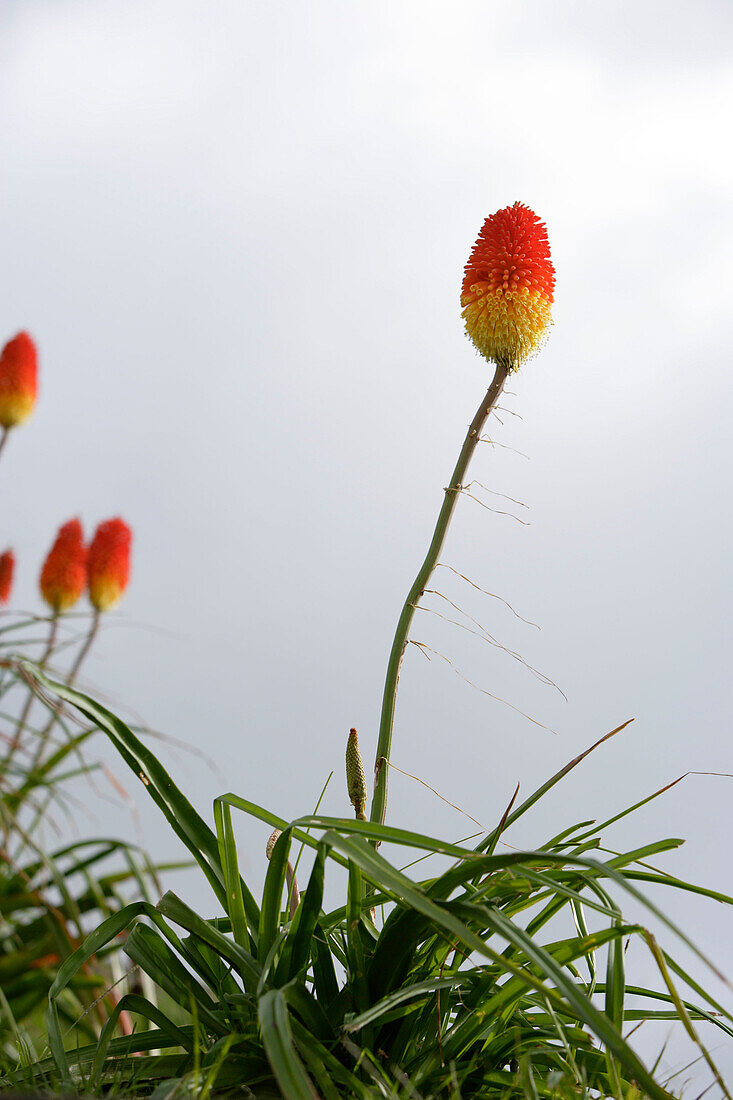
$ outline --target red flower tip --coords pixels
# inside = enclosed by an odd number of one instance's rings
[[[15,557],[13,551],[9,549],[0,554],[0,604],[5,605],[8,603],[12,588],[15,564]]]
[[[78,601],[86,586],[86,566],[87,552],[84,545],[82,528],[79,519],[72,519],[60,528],[55,541],[43,565],[40,577],[40,588],[43,598],[55,613],[66,611]]]
[[[467,332],[480,354],[512,371],[539,349],[550,322],[555,283],[555,270],[551,260],[546,227],[532,210],[518,201],[485,219],[465,269],[461,295],[461,304]]]
[[[122,597],[129,581],[132,531],[121,518],[117,517],[99,524],[89,549],[88,566],[89,597],[94,607],[100,611],[107,611],[116,605]]]
[[[34,342],[26,332],[21,332],[5,345],[0,356],[0,425],[7,430],[24,422],[33,412],[37,395],[37,354]]]

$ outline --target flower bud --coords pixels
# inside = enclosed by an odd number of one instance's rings
[[[346,752],[346,770],[347,788],[350,800],[355,809],[357,819],[365,820],[365,809],[367,797],[367,784],[365,771],[359,748],[357,730],[352,728],[349,734]]]
[[[0,605],[6,605],[9,601],[10,595],[12,590],[15,562],[15,558],[12,550],[8,549],[0,555]]]
[[[0,356],[0,426],[7,430],[23,423],[33,412],[37,395],[37,354],[34,342],[26,332],[21,332],[5,345]]]
[[[99,611],[108,611],[119,602],[128,584],[130,571],[130,554],[132,531],[120,517],[101,523],[97,528],[88,552],[88,571],[89,597],[94,607]]]
[[[84,545],[82,528],[79,519],[73,519],[60,528],[56,539],[43,565],[40,577],[40,588],[43,598],[55,613],[66,611],[74,605],[82,594],[86,586],[86,549]]]
[[[532,210],[518,201],[486,218],[466,265],[461,294],[462,313],[467,333],[481,355],[510,371],[515,370],[539,349],[550,324],[555,282],[555,270],[551,260],[546,227]]]
[[[275,844],[280,836],[282,831],[276,828],[269,837],[266,847],[266,858],[270,861]]]

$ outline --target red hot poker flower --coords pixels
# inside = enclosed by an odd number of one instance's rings
[[[45,601],[56,614],[70,609],[78,600],[86,588],[86,566],[87,552],[84,544],[81,524],[78,519],[73,519],[60,528],[55,541],[43,565],[40,577],[40,590]]]
[[[117,517],[99,524],[89,549],[88,568],[89,597],[94,607],[99,611],[107,611],[119,602],[128,584],[130,571],[130,556],[132,533],[128,526],[121,518]]]
[[[546,227],[532,210],[518,201],[486,218],[466,265],[461,294],[461,305],[467,333],[482,356],[512,371],[539,349],[546,330],[550,324],[555,282],[555,270],[551,260]]]
[[[0,604],[5,605],[8,603],[11,594],[14,572],[15,562],[15,558],[12,550],[8,549],[0,555]]]
[[[26,332],[21,332],[5,345],[0,356],[0,425],[6,430],[23,423],[33,412],[37,395],[37,354],[34,342]]]

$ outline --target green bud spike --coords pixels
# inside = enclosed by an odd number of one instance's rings
[[[266,854],[268,861],[270,860],[275,843],[281,834],[281,830],[276,828],[269,837],[266,847]]]
[[[346,752],[346,771],[347,787],[350,800],[355,809],[355,815],[357,819],[366,820],[365,810],[367,797],[367,788],[366,775],[361,755],[359,749],[357,730],[352,728],[349,734]]]

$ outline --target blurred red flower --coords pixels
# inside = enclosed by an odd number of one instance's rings
[[[43,598],[55,613],[66,611],[78,601],[86,586],[86,568],[87,552],[84,545],[82,528],[79,519],[72,519],[60,528],[55,541],[45,560],[40,577],[40,588]]]
[[[132,531],[121,518],[117,517],[99,524],[89,549],[88,560],[88,573],[89,597],[94,607],[100,611],[107,611],[116,605],[122,597],[129,581]]]
[[[8,603],[11,594],[14,574],[15,563],[15,559],[13,551],[9,549],[0,555],[0,604],[5,605]]]
[[[37,395],[37,354],[34,342],[26,332],[21,332],[5,345],[0,356],[0,425],[7,430],[24,422],[33,412]]]

